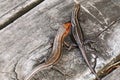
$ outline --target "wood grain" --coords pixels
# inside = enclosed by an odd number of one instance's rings
[[[59,27],[64,23],[71,20],[71,13],[73,5],[73,0],[45,0],[32,9],[16,19],[14,19],[12,23],[10,23],[2,29],[0,31],[0,80],[23,80],[26,75],[27,74],[37,65],[39,64],[38,60],[41,59],[47,55],[50,54],[52,46],[51,45],[50,40],[53,40]],[[102,69],[109,63],[119,55],[120,55],[120,26],[120,22],[118,19],[120,16],[120,14],[118,14],[120,11],[119,1],[115,0],[95,0],[97,1],[89,0],[80,0],[81,4],[81,11],[80,22],[84,32],[85,38],[91,38],[95,40],[96,42],[91,44],[92,48],[96,50],[97,51],[95,51],[89,48],[91,47],[86,46],[87,53],[89,61],[91,61],[91,64],[94,64],[94,58],[92,55],[94,52],[98,56],[96,64],[96,68],[95,68],[97,72]],[[94,78],[93,74],[90,71],[86,65],[78,49],[77,48],[73,49],[70,51],[66,50],[64,46],[62,53],[63,55],[60,62],[56,65],[63,72],[68,75],[71,75],[65,77],[55,70],[52,69],[41,72],[36,75],[35,78],[39,80],[42,76],[43,79],[52,80],[66,80],[64,79],[71,80],[93,80]],[[32,1],[34,2],[36,0],[29,0],[24,3],[24,5],[19,5],[18,8],[14,9],[15,11],[12,12],[11,9],[18,4],[22,3],[20,2],[13,3],[11,2],[9,3],[9,1],[4,3],[0,3],[0,6],[4,7],[0,9],[2,11],[0,15],[6,14],[0,18],[0,25],[1,25],[5,22],[11,17],[15,15],[17,11],[21,10],[25,6],[32,4],[33,3],[28,1]],[[8,6],[5,7],[2,5],[6,5],[8,3],[11,7],[8,8]],[[110,27],[106,31],[102,32],[105,28]],[[115,22],[112,26],[108,26],[114,22]],[[101,33],[98,37],[94,37],[100,33]],[[9,11],[10,9],[10,13],[4,14]],[[65,40],[69,41],[69,37]],[[109,80],[110,79],[105,79],[105,80]],[[4,9],[8,9],[8,10],[4,10]]]

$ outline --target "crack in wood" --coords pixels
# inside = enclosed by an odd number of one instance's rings
[[[98,34],[96,37],[97,38],[98,37],[104,32],[110,28],[117,22],[120,20],[120,17],[118,18],[114,21],[110,23],[107,27],[108,28],[106,28],[102,31],[99,33]]]
[[[39,4],[45,0],[37,0],[35,1],[29,5],[23,8],[16,13],[7,20],[1,24],[0,25],[0,30],[4,28],[11,23],[23,15],[28,12]],[[17,4],[17,7],[15,7],[11,10],[6,13],[5,12],[5,16],[7,14],[9,14],[9,12],[13,10],[18,7],[19,7]],[[24,1],[24,3],[25,3],[25,2]],[[23,4],[23,3],[22,2],[22,4]],[[19,5],[20,5],[20,4],[19,3]],[[3,14],[3,16],[4,16],[4,15]]]
[[[18,75],[16,71],[16,67],[19,61],[18,60],[13,69],[13,72],[14,70],[16,80],[20,80],[18,78]]]

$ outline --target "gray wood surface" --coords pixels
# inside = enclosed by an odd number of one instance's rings
[[[0,0],[0,29],[4,28],[5,27],[14,21],[18,18],[22,16],[23,15],[36,6],[44,0],[11,0],[13,1],[7,0]]]
[[[70,21],[71,17],[71,13],[73,6],[73,0],[45,0],[37,6],[25,14],[24,14],[13,22],[4,28],[0,30],[0,80],[23,80],[25,76],[31,72],[35,67],[35,66],[39,64],[38,60],[43,58],[50,54],[52,46],[51,45],[51,40],[53,41],[55,35],[59,27],[61,27],[64,22]],[[81,4],[81,11],[80,22],[83,29],[84,33],[86,39],[92,39],[96,41],[96,42],[91,44],[92,49],[88,46],[86,44],[87,55],[89,56],[88,58],[91,63],[91,65],[94,65],[94,53],[98,56],[95,69],[97,72],[100,71],[108,64],[120,54],[120,21],[119,22],[120,12],[120,4],[119,0],[94,0],[96,1],[90,0],[80,0]],[[64,76],[57,71],[53,69],[49,69],[38,73],[35,77],[38,80],[41,78],[49,80],[93,80],[95,76],[91,73],[89,69],[86,65],[80,53],[79,49],[76,48],[69,51],[64,47],[62,53],[63,55],[57,65],[56,65],[61,71],[70,76]],[[9,20],[9,16],[4,19],[5,18],[0,18],[0,24],[5,23],[1,20],[7,21],[8,18]],[[28,6],[27,2],[25,4],[21,6],[20,4],[18,7]],[[8,11],[3,9],[2,15]],[[10,4],[12,7],[7,10],[13,9],[11,8],[15,6],[11,3]],[[17,7],[14,13],[14,10],[12,16],[16,11],[20,11]],[[110,27],[106,31],[102,32],[105,28]],[[11,17],[11,12],[4,15],[10,15]],[[114,78],[110,78],[110,80],[117,80]],[[70,41],[69,37],[65,40]],[[3,4],[0,3],[0,6],[3,6]],[[36,0],[30,0],[34,2]],[[33,3],[31,2],[27,1],[29,3]],[[99,33],[100,35],[96,37]],[[109,80],[109,78],[104,79]],[[119,74],[119,70],[117,70]],[[15,2],[18,4],[20,3]],[[115,23],[112,25],[110,24]],[[111,75],[113,75],[112,72]]]
[[[11,10],[17,6],[19,6],[19,4],[20,4],[26,1],[27,0],[20,0],[22,1],[16,0],[11,0],[13,1],[5,0],[0,0],[0,16],[6,15],[4,14],[7,13]]]

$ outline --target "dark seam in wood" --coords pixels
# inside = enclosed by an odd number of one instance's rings
[[[45,0],[37,0],[37,1],[33,3],[28,6],[24,7],[26,8],[21,8],[23,9],[19,11],[15,14],[13,15],[15,16],[10,17],[8,21],[7,19],[5,23],[4,21],[4,23],[0,25],[0,30],[4,28],[11,23],[26,13],[35,7],[39,4]],[[23,3],[22,2],[22,4],[23,4]],[[20,5],[20,4],[19,3],[19,5]],[[17,4],[17,6],[18,6],[18,5]],[[14,9],[14,8],[13,7],[13,9]]]

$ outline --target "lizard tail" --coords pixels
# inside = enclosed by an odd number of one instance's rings
[[[42,70],[48,69],[52,67],[52,65],[47,66],[49,65],[40,65],[38,66],[34,69],[33,70],[31,73],[26,76],[24,80],[31,80],[34,76],[35,74]]]

